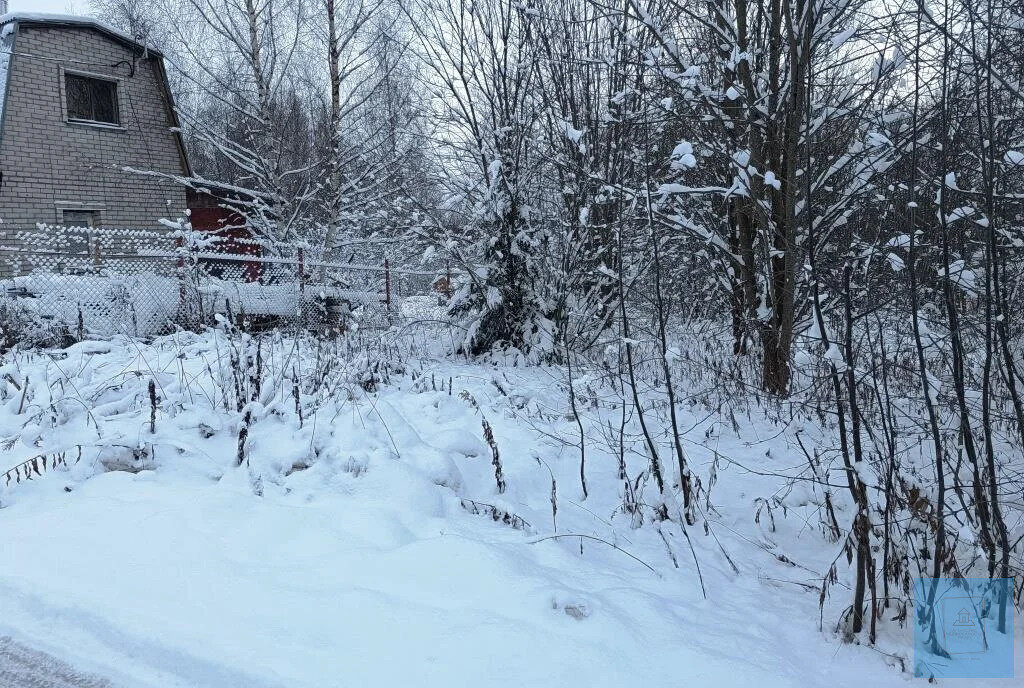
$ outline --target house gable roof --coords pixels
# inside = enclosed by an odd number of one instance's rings
[[[63,14],[59,14],[28,12],[12,12],[0,16],[0,26],[15,22],[21,25],[50,26],[92,29],[125,46],[147,52],[158,57],[162,57],[162,53],[157,49],[130,36],[92,17]]]

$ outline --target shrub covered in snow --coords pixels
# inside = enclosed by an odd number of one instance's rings
[[[68,322],[45,317],[17,302],[0,298],[0,352],[6,351],[17,345],[23,348],[40,347],[65,347],[76,341]]]

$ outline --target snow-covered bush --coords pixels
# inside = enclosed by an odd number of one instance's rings
[[[63,321],[44,317],[15,301],[8,299],[0,299],[0,352],[6,351],[16,346],[25,347],[64,347],[70,345],[76,339],[69,324]]]

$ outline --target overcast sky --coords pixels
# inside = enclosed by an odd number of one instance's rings
[[[89,9],[88,0],[8,0],[8,6],[10,11],[21,11],[57,13],[87,14]]]

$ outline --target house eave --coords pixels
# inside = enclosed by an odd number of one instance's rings
[[[74,15],[42,13],[34,12],[12,12],[0,16],[0,26],[15,22],[20,26],[54,27],[63,28],[86,28],[94,30],[125,46],[145,52],[156,57],[163,57],[162,52],[157,49],[130,36],[94,18]]]

